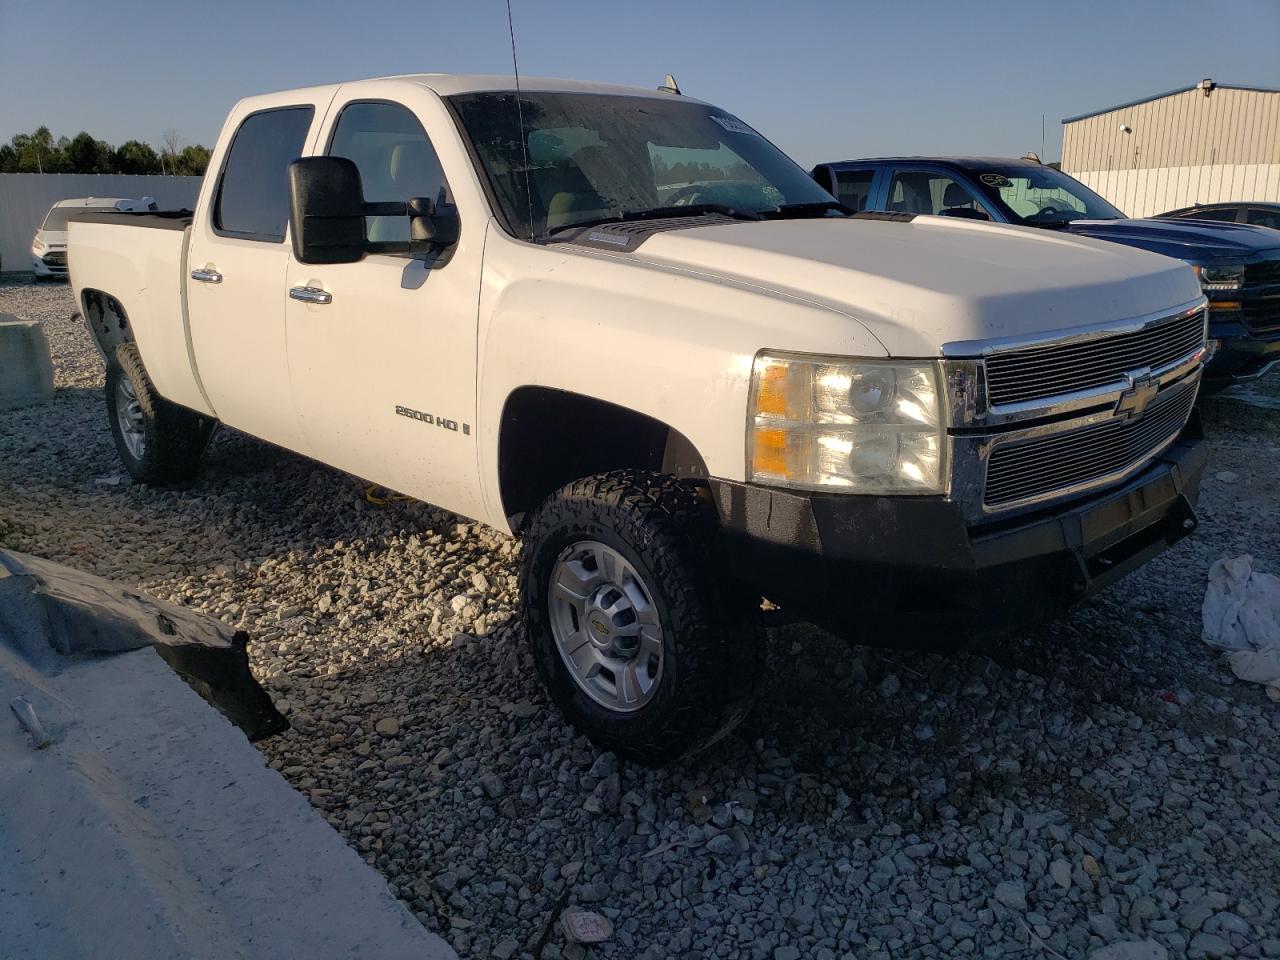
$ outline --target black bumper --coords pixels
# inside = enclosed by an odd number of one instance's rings
[[[1219,321],[1211,317],[1209,339],[1220,343],[1216,352],[1205,368],[1201,389],[1202,394],[1215,392],[1242,380],[1256,378],[1280,361],[1280,329],[1258,334],[1250,330],[1239,320]]]
[[[1189,534],[1196,524],[1194,509],[1208,452],[1195,416],[1174,446],[1126,484],[1045,512],[980,527],[968,527],[957,504],[944,498],[872,497],[795,492],[721,480],[710,481],[727,540],[731,571],[789,613],[868,643],[889,646],[933,646],[968,637],[1003,633],[1042,619],[1132,571]]]

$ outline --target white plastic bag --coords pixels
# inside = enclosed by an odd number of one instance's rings
[[[1225,652],[1234,674],[1244,680],[1268,685],[1268,695],[1280,701],[1280,577],[1253,570],[1253,557],[1245,555],[1215,562],[1208,573],[1208,584],[1202,609],[1203,638],[1206,643]]]

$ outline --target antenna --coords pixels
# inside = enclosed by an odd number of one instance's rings
[[[516,102],[522,152],[530,234],[531,242],[535,241],[531,186],[529,176],[529,165],[527,147],[527,139],[523,118],[520,82],[511,5],[511,0],[506,0],[515,84],[516,88]]]

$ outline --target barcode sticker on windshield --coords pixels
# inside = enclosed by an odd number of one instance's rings
[[[757,132],[742,121],[733,116],[718,116],[712,115],[711,119],[727,131],[732,132],[759,136]]]

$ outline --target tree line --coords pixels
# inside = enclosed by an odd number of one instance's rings
[[[682,161],[669,165],[661,155],[654,155],[652,159],[656,184],[660,186],[675,184],[729,180],[759,181],[761,177],[753,168],[744,161],[738,160],[725,167],[701,161]]]
[[[72,138],[63,136],[56,139],[46,125],[32,132],[15,135],[8,144],[0,144],[0,173],[27,173],[203,175],[210,159],[210,150],[202,145],[183,145],[175,131],[166,131],[159,152],[148,143],[132,139],[116,147],[83,131]]]

